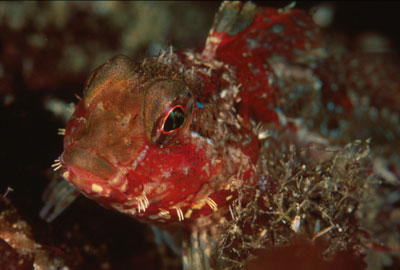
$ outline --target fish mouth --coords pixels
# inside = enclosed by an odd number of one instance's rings
[[[64,178],[72,183],[86,195],[94,193],[101,194],[106,189],[103,187],[107,186],[107,179],[108,179],[117,173],[117,169],[113,166],[105,159],[88,150],[72,146],[67,148],[60,157],[60,161],[63,167],[61,174]]]
[[[108,195],[110,192],[105,189],[107,182],[103,179],[102,179],[97,176],[92,174],[77,166],[69,165],[62,168],[61,174],[63,177],[65,179],[71,183],[77,188],[86,196],[91,198],[103,195],[103,197]]]
[[[128,181],[124,173],[121,171],[116,170],[116,173],[112,178],[106,179],[100,177],[75,164],[68,163],[68,165],[64,165],[61,171],[61,175],[68,181],[74,185],[82,194],[98,203],[104,207],[109,209],[113,209],[125,214],[132,216],[136,216],[137,213],[142,214],[146,211],[150,204],[149,200],[145,194],[137,195],[139,194],[134,195],[127,192]]]
[[[63,167],[67,167],[76,172],[75,174],[79,176],[79,178],[86,179],[97,178],[105,180],[111,177],[116,174],[117,170],[110,162],[89,150],[73,146],[65,149],[63,153],[60,158],[61,163]]]
[[[125,170],[115,167],[109,162],[103,158],[89,150],[73,146],[71,146],[66,148],[60,158],[60,161],[62,165],[61,175],[79,189],[85,196],[98,202],[103,205],[109,205],[113,203],[121,203],[135,199],[134,201],[140,201],[140,198],[143,197],[143,187],[134,186],[135,190],[132,190],[132,185],[128,179]],[[146,196],[145,200],[140,207],[144,210],[148,207],[148,201]]]

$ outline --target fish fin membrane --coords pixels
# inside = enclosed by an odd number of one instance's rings
[[[218,12],[215,17],[213,25],[211,31],[215,30],[220,33],[224,33],[225,32],[232,36],[240,32],[248,27],[252,22],[254,17],[258,10],[255,4],[249,1],[243,4],[242,2],[236,1],[233,2],[225,1],[220,7]]]
[[[42,200],[45,202],[39,214],[41,218],[50,223],[55,219],[77,198],[80,193],[73,185],[66,180],[59,176],[52,179],[52,180],[44,192],[43,191]]]

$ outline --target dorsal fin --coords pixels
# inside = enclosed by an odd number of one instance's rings
[[[234,35],[242,31],[248,27],[253,21],[253,19],[258,10],[255,4],[249,1],[245,3],[238,1],[224,1],[221,5],[219,9],[214,18],[213,24],[210,30],[202,56],[207,59],[212,59],[215,55],[217,49],[224,36],[229,35]]]

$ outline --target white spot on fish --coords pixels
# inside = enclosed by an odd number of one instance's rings
[[[100,185],[94,184],[92,184],[91,188],[93,192],[100,193],[104,190],[103,189]]]
[[[139,162],[141,162],[144,158],[147,153],[147,152],[149,148],[147,145],[145,147],[140,153],[137,158],[133,163],[132,165],[132,169],[136,169],[137,166]]]

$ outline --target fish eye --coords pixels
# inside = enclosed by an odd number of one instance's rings
[[[159,145],[165,145],[173,141],[180,134],[185,131],[191,121],[192,114],[193,100],[192,92],[191,91],[184,82],[173,80],[161,80],[155,82],[146,89],[143,111],[143,116],[145,131],[152,143]]]
[[[174,138],[178,135],[183,127],[187,126],[188,118],[190,115],[192,108],[192,99],[191,95],[184,97],[180,97],[169,106],[167,106],[163,113],[162,113],[154,124],[153,129],[151,135],[151,140],[155,143],[160,145],[164,145],[170,142]]]
[[[181,105],[177,105],[172,108],[169,111],[164,119],[162,130],[163,134],[168,134],[180,128],[183,124],[185,120],[185,116],[184,109]]]

